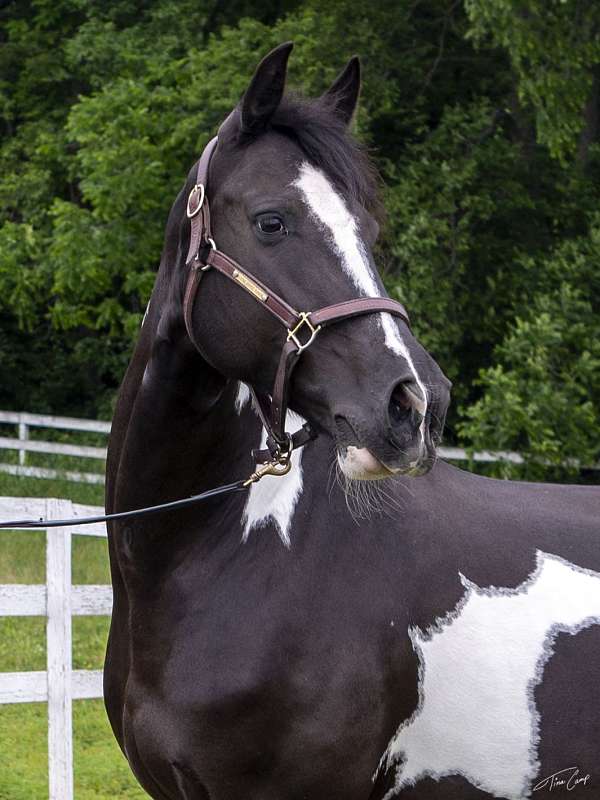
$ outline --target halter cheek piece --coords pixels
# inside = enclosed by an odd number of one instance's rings
[[[267,450],[253,452],[256,462],[267,464],[254,474],[256,481],[265,474],[284,474],[289,471],[291,451],[302,446],[316,435],[307,424],[292,436],[285,431],[289,387],[292,373],[301,353],[313,343],[318,333],[326,326],[354,317],[373,313],[386,312],[397,316],[410,326],[407,312],[401,304],[388,298],[357,298],[321,308],[315,311],[301,312],[296,310],[232,258],[218,249],[212,236],[209,204],[206,192],[210,163],[219,138],[215,136],[206,146],[198,163],[196,182],[188,197],[187,214],[191,225],[190,240],[186,263],[188,274],[183,303],[183,312],[186,329],[193,344],[200,350],[193,334],[192,319],[194,306],[203,274],[213,269],[225,276],[249,294],[275,317],[286,329],[286,339],[282,349],[271,397],[250,387],[262,423],[267,432]]]

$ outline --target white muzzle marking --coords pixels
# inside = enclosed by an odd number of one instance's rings
[[[354,446],[348,446],[344,454],[338,453],[337,458],[339,466],[346,477],[356,480],[374,480],[384,478],[388,478],[397,472],[388,468],[381,462],[366,448],[358,448]]]

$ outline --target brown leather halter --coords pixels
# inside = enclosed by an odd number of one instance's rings
[[[407,312],[401,304],[389,298],[358,298],[327,306],[315,311],[301,312],[297,311],[232,258],[217,248],[212,236],[209,204],[206,192],[210,162],[218,141],[217,135],[206,146],[198,163],[196,182],[188,197],[187,214],[191,224],[190,241],[186,262],[189,272],[183,300],[183,312],[186,329],[193,344],[200,350],[193,334],[192,319],[194,305],[203,273],[214,268],[248,293],[265,308],[286,328],[287,336],[282,349],[271,398],[250,388],[262,423],[266,430],[268,450],[253,451],[257,463],[269,462],[255,475],[270,474],[284,474],[289,471],[291,451],[317,436],[307,424],[292,436],[285,431],[289,386],[292,373],[301,353],[311,345],[320,331],[326,326],[354,317],[371,313],[386,312],[399,317],[410,327]]]
[[[311,312],[298,312],[235,261],[217,248],[211,234],[210,214],[206,191],[210,160],[217,144],[217,136],[208,143],[201,156],[198,166],[196,183],[188,197],[187,215],[191,222],[190,243],[185,265],[189,270],[183,304],[184,321],[189,337],[196,348],[200,350],[194,338],[192,326],[192,313],[202,274],[210,269],[215,269],[230,279],[251,295],[275,316],[288,332],[278,366],[272,397],[257,392],[250,386],[258,413],[267,432],[268,450],[253,451],[256,462],[263,465],[247,478],[182,499],[148,507],[98,516],[59,520],[15,520],[0,522],[0,528],[43,528],[72,526],[119,519],[134,518],[190,506],[226,494],[245,491],[265,475],[283,475],[290,471],[292,450],[301,447],[316,436],[307,424],[292,436],[285,432],[287,397],[291,375],[301,353],[310,346],[321,329],[336,322],[369,313],[386,312],[399,317],[410,327],[408,315],[401,304],[388,298],[358,298],[328,306]]]

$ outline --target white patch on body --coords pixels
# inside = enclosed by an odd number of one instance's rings
[[[250,391],[247,385],[243,382],[239,382],[236,396],[235,401],[235,408],[238,415],[240,415],[243,409],[250,400]]]
[[[538,771],[539,714],[534,703],[534,687],[542,680],[545,664],[552,654],[555,637],[560,632],[575,633],[591,625],[600,623],[600,573],[581,569],[557,557],[538,552],[536,571],[516,589],[482,589],[460,576],[467,592],[455,610],[424,633],[417,628],[410,629],[411,640],[419,658],[419,705],[412,717],[401,725],[383,757],[381,765],[397,769],[395,786],[386,798],[428,776],[438,780],[445,775],[461,774],[476,786],[498,798],[517,800],[530,796],[530,786]]]
[[[247,541],[252,528],[264,525],[271,519],[275,524],[280,537],[286,547],[290,547],[290,531],[295,508],[303,488],[302,467],[301,463],[303,447],[293,451],[291,457],[291,470],[285,476],[265,476],[258,482],[251,486],[242,519],[243,528],[243,541]],[[306,420],[292,411],[287,412],[287,430],[293,434],[305,424]],[[267,434],[263,428],[261,437],[260,448],[265,449]]]
[[[359,237],[356,221],[323,172],[304,161],[300,168],[299,176],[293,183],[300,191],[313,216],[321,228],[325,230],[334,250],[340,259],[344,271],[350,278],[355,287],[366,297],[377,297],[381,296],[375,279],[370,269],[364,246]],[[423,417],[421,433],[424,440],[424,420],[427,407],[427,392],[419,377],[408,349],[401,337],[392,316],[388,313],[379,313],[378,317],[384,333],[385,345],[393,352],[406,360],[424,399],[415,397],[415,405]]]

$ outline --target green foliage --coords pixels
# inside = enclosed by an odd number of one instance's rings
[[[503,324],[496,309],[506,307],[504,302],[493,302],[503,265],[498,256],[507,246],[500,238],[503,230],[531,207],[530,197],[515,169],[519,157],[516,149],[503,135],[497,112],[485,100],[463,107],[447,107],[437,128],[428,138],[407,148],[396,179],[387,194],[387,208],[395,223],[386,237],[389,252],[400,275],[390,280],[393,291],[412,310],[420,337],[444,367],[462,398],[466,387],[458,382],[470,374],[474,354],[492,341]],[[469,329],[467,320],[480,319],[475,329]],[[504,293],[511,292],[509,283]]]
[[[600,81],[599,6],[579,0],[424,0],[384,0],[370,6],[350,0],[319,4],[314,0],[236,0],[225,5],[209,0],[150,0],[142,5],[126,0],[99,4],[83,0],[13,0],[0,8],[0,406],[109,417],[116,387],[123,374],[153,282],[169,208],[198,152],[242,94],[258,58],[279,42],[292,38],[297,46],[290,64],[290,83],[314,95],[323,91],[354,51],[363,57],[364,85],[357,129],[384,175],[387,217],[377,255],[389,291],[409,305],[417,333],[454,381],[454,402],[446,438],[475,447],[520,449],[526,454],[529,474],[551,477],[560,458],[594,459],[599,404],[593,347],[597,285],[578,265],[585,251],[590,263],[599,197]]]
[[[485,391],[483,397],[468,409],[461,429],[474,448],[517,449],[526,455],[526,471],[505,465],[506,473],[542,479],[550,467],[558,468],[557,473],[575,475],[579,467],[597,463],[600,457],[600,315],[600,216],[595,214],[587,236],[563,244],[539,264],[524,262],[523,268],[543,273],[545,286],[535,297],[532,304],[512,324],[506,337],[496,349],[496,365],[481,372],[480,382]]]
[[[6,220],[0,230],[0,279],[3,289],[5,307],[14,309],[17,321],[22,328],[30,330],[33,324],[36,308],[36,295],[43,287],[40,275],[31,266],[37,252],[37,239],[35,230],[31,224],[23,223],[19,224]]]
[[[479,43],[487,38],[507,51],[516,76],[519,98],[533,107],[539,141],[549,147],[551,153],[559,158],[564,159],[574,154],[585,122],[583,111],[588,99],[594,78],[593,71],[600,63],[600,6],[596,3],[577,0],[465,0],[465,6],[472,25],[468,34]]]

